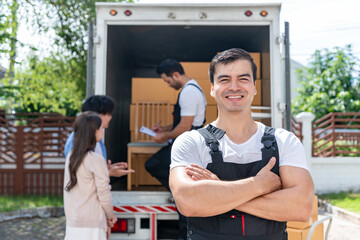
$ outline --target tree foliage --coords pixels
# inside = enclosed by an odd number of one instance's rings
[[[299,90],[299,94],[294,100],[292,104],[292,111],[294,115],[301,112],[311,112],[315,114],[317,119],[331,112],[356,112],[360,111],[360,78],[359,69],[360,61],[353,55],[351,46],[349,45],[343,48],[336,47],[331,51],[327,49],[317,50],[312,56],[310,66],[297,71],[302,86]]]
[[[6,79],[0,82],[0,98],[2,107],[22,112],[59,112],[70,116],[80,109],[81,101],[85,96],[86,84],[87,52],[88,44],[87,31],[89,22],[95,19],[95,0],[86,0],[82,1],[72,0],[42,0],[38,1],[24,0],[0,0],[1,7],[0,12],[0,50],[8,55],[10,73]],[[32,55],[14,70],[16,54],[17,32],[17,19],[25,19],[34,33],[49,33],[53,38],[49,40],[49,52],[43,53],[31,46]]]
[[[13,110],[17,112],[55,112],[67,115],[74,115],[79,111],[81,102],[81,96],[78,91],[75,82],[71,80],[78,77],[67,62],[59,56],[53,56],[40,60],[36,56],[32,56],[28,60],[29,65],[19,69],[16,73],[14,77],[8,77],[3,80],[4,88],[8,89],[6,98],[6,102],[2,102],[3,106],[5,104]]]

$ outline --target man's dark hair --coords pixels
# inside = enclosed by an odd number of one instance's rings
[[[181,75],[185,75],[184,70],[182,66],[177,60],[173,59],[167,59],[160,63],[160,64],[157,68],[157,72],[160,76],[163,72],[166,76],[171,77],[174,72],[178,72]]]
[[[225,65],[241,59],[248,60],[251,64],[253,75],[254,83],[257,78],[257,67],[253,59],[250,54],[246,51],[242,49],[238,48],[233,48],[222,52],[214,57],[211,62],[210,66],[209,71],[210,82],[213,84],[214,83],[214,79],[215,69],[217,65],[221,64]]]
[[[110,114],[113,112],[114,108],[114,102],[112,98],[102,95],[95,95],[86,99],[82,106],[82,112],[90,111],[95,112],[99,114]]]

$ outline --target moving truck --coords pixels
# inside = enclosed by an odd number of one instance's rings
[[[210,96],[210,83],[208,79],[209,62],[218,52],[235,47],[246,49],[253,56],[258,66],[258,77],[256,82],[258,93],[253,103],[253,114],[254,118],[274,127],[283,127],[286,94],[282,50],[286,49],[287,37],[280,32],[280,3],[250,4],[144,4],[101,3],[97,2],[96,7],[96,28],[93,41],[90,41],[90,50],[89,66],[94,74],[88,78],[88,86],[90,94],[103,94],[111,97],[115,100],[116,106],[110,126],[106,131],[105,138],[109,158],[115,162],[127,160],[136,171],[132,176],[124,177],[117,188],[115,183],[113,189],[122,191],[113,191],[115,210],[119,219],[118,224],[112,235],[112,239],[175,239],[178,218],[175,206],[171,199],[171,194],[160,187],[158,182],[145,171],[143,165],[151,151],[160,147],[148,139],[137,141],[139,119],[153,119],[155,107],[149,108],[141,117],[138,113],[146,103],[167,102],[169,105],[161,105],[161,112],[167,111],[171,116],[171,106],[176,103],[177,92],[166,85],[156,73],[156,68],[162,60],[173,57],[182,63],[188,76],[197,80],[203,89],[208,103],[206,119],[208,123],[216,119],[217,110],[215,102]],[[140,151],[128,154],[128,149],[136,149]],[[125,189],[125,179],[129,183]],[[149,123],[147,127],[152,127]]]

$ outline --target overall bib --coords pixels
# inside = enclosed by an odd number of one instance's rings
[[[187,240],[233,240],[237,239],[242,240],[287,240],[286,222],[281,222],[263,219],[234,209],[226,213],[211,217],[192,217],[188,218]],[[248,178],[254,176],[267,164],[271,157],[276,157],[276,163],[274,167],[271,171],[279,176],[279,155],[276,140],[274,135],[275,129],[267,127],[261,141],[265,145],[262,149],[262,159],[251,163],[244,164],[228,163],[223,161],[222,153],[219,149],[219,144],[218,140],[222,138],[226,132],[211,125],[206,126],[208,127],[197,130],[205,138],[206,144],[210,149],[210,154],[212,158],[212,162],[207,165],[207,169],[217,175],[219,179],[227,181],[233,181]]]

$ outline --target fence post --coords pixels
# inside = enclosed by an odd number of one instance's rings
[[[306,154],[306,158],[307,162],[310,172],[311,172],[311,168],[312,148],[312,122],[315,118],[315,116],[313,113],[307,112],[302,112],[296,116],[296,119],[300,122],[302,122],[302,127],[303,143],[305,150]]]
[[[14,194],[17,195],[24,194],[24,160],[23,156],[24,138],[24,126],[17,126],[16,129],[17,130],[16,135],[15,151],[16,155],[16,172],[15,177],[16,181],[14,181]]]

